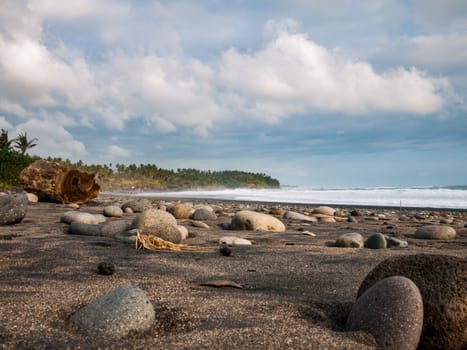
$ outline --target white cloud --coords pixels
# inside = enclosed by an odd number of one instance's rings
[[[130,156],[130,152],[127,150],[117,145],[110,145],[105,149],[105,153],[103,155],[104,158],[108,158],[112,159],[119,158],[125,158]]]
[[[5,129],[7,130],[13,127],[12,126],[9,122],[8,122],[4,116],[0,116],[0,127],[1,129]]]
[[[75,140],[71,134],[61,126],[56,123],[46,120],[32,119],[16,126],[16,133],[22,132],[26,132],[30,138],[38,138],[37,146],[32,149],[30,153],[45,157],[55,157],[68,158],[75,162],[87,154],[85,146],[82,142]]]
[[[400,112],[418,114],[426,114],[439,111],[444,101],[439,92],[448,86],[447,80],[433,78],[414,68],[408,70],[401,67],[380,73],[375,72],[372,66],[365,62],[352,60],[316,44],[304,34],[293,34],[282,32],[278,37],[262,50],[251,54],[244,54],[232,49],[223,54],[220,74],[223,83],[240,97],[242,103],[240,108],[265,121],[275,122],[285,118],[291,114],[309,113],[317,110],[350,114],[366,114],[372,112]]]

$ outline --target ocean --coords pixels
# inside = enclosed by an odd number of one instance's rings
[[[266,202],[289,203],[350,205],[363,206],[406,207],[438,208],[467,209],[467,186],[437,187],[383,187],[361,188],[319,189],[300,187],[289,187],[285,186],[278,189],[242,189],[204,190],[194,190],[170,192],[147,192],[137,193],[141,196],[147,196],[171,198],[185,198],[210,199]]]

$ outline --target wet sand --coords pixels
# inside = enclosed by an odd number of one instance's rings
[[[374,338],[363,332],[344,332],[345,319],[355,300],[361,281],[379,262],[393,255],[426,253],[451,255],[465,258],[467,254],[467,211],[404,209],[403,214],[412,219],[399,222],[399,208],[359,208],[366,215],[357,217],[358,223],[345,222],[309,224],[281,219],[288,229],[283,233],[237,231],[225,230],[221,225],[230,223],[230,215],[239,209],[268,210],[276,204],[192,200],[196,204],[208,202],[222,208],[217,221],[206,221],[210,229],[194,228],[188,221],[178,220],[189,232],[188,244],[199,247],[201,251],[177,252],[136,250],[134,246],[111,238],[65,234],[68,225],[59,222],[60,216],[71,208],[66,205],[47,203],[30,203],[25,219],[19,224],[0,227],[0,344],[7,349],[120,348],[195,349],[376,349]],[[121,339],[102,339],[84,336],[70,327],[67,320],[76,310],[115,288],[128,284],[138,286],[146,292],[156,311],[156,322],[148,333]],[[348,232],[360,232],[365,238],[374,233],[379,232],[407,240],[409,247],[376,250],[333,247],[333,243],[339,235]],[[415,239],[413,234],[420,225],[439,222],[439,217],[454,216],[453,228],[457,231],[456,239],[448,241],[434,241]],[[220,255],[218,239],[222,236],[235,236],[252,240],[253,246],[233,247],[232,257]],[[98,213],[108,204],[123,204],[128,198],[108,194],[80,207],[80,211]],[[111,277],[97,274],[97,265],[102,261],[114,262],[118,270]],[[220,279],[236,282],[244,288],[215,288],[203,285],[207,281]],[[283,204],[280,208],[304,211],[314,206]],[[367,218],[383,213],[388,219],[375,221]],[[414,214],[426,214],[427,219],[413,219]],[[123,219],[130,222],[136,214],[125,214]],[[303,230],[315,233],[315,237],[304,235]],[[161,200],[151,197],[155,206]]]

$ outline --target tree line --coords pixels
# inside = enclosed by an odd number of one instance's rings
[[[95,173],[102,188],[106,190],[163,189],[184,189],[200,187],[223,188],[235,188],[246,187],[253,188],[280,187],[279,181],[263,173],[256,173],[233,170],[216,171],[187,168],[179,168],[175,170],[159,168],[154,164],[131,164],[127,165],[119,163],[114,164],[86,164],[80,160],[74,163],[67,159],[47,157],[47,160],[60,162],[71,169]],[[26,132],[18,134],[17,138],[10,140],[7,130],[1,129],[0,138],[0,189],[20,187],[19,172],[30,164],[40,158],[36,156],[30,156],[27,151],[36,146],[37,138],[29,139]]]

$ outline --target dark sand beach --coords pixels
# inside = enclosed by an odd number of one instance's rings
[[[218,220],[205,222],[211,227],[207,229],[191,226],[189,221],[179,220],[190,232],[185,243],[196,247],[200,250],[179,252],[136,250],[134,245],[108,237],[72,235],[65,233],[68,225],[60,222],[61,215],[72,209],[67,205],[48,203],[29,203],[27,215],[21,223],[0,227],[0,343],[4,349],[90,349],[95,348],[136,349],[376,349],[376,342],[372,336],[364,332],[344,332],[346,317],[355,301],[360,283],[379,262],[394,255],[431,254],[451,255],[465,259],[467,252],[467,211],[403,209],[408,221],[399,221],[399,208],[359,208],[363,215],[358,217],[358,222],[310,223],[281,219],[287,230],[282,233],[226,230],[221,224],[230,224],[231,214],[241,209],[262,210],[266,212],[277,204],[206,201],[197,199],[189,202],[196,204],[208,202],[219,207]],[[156,312],[156,322],[149,332],[120,339],[112,339],[86,336],[72,328],[67,319],[80,308],[117,287],[133,284],[145,291]],[[357,232],[366,237],[378,231],[405,240],[410,244],[406,248],[372,249],[341,248],[333,246],[338,236],[347,232]],[[424,224],[437,223],[445,216],[453,217],[451,225],[457,232],[456,239],[443,241],[413,238],[415,230]],[[128,198],[107,194],[81,206],[78,211],[102,214],[103,207],[110,204],[122,205]],[[219,239],[223,236],[235,236],[252,240],[253,246],[233,247],[232,256],[226,257],[219,253]],[[103,261],[113,262],[117,268],[112,276],[97,274],[97,265]],[[243,289],[228,287],[216,288],[203,285],[211,280],[227,280],[240,284]],[[304,212],[313,206],[284,205],[280,208]],[[122,219],[130,222],[138,214],[124,214]],[[377,220],[367,219],[378,214],[385,218]],[[151,198],[155,206],[161,199]],[[313,232],[316,236],[305,235],[304,231]]]

